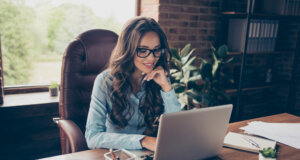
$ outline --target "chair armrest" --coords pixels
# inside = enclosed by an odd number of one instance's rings
[[[64,132],[67,137],[68,141],[69,141],[72,153],[88,149],[85,137],[84,136],[79,127],[71,120],[65,120],[59,119],[61,120],[57,120],[57,123],[60,129]]]

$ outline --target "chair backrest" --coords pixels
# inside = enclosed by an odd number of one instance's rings
[[[110,58],[112,51],[116,44],[118,37],[118,35],[111,31],[98,29],[94,29],[85,32],[79,35],[75,40],[71,42],[64,53],[61,74],[60,99],[59,106],[59,110],[60,118],[63,119],[71,120],[77,124],[83,133],[85,132],[85,127],[91,98],[91,94],[93,86],[94,81],[97,75],[108,67],[109,58]],[[61,137],[62,149],[63,154],[68,152],[69,149],[65,147],[66,145],[66,141],[62,132],[60,133]]]

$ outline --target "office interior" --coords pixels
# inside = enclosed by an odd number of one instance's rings
[[[229,103],[234,105],[230,122],[234,122],[283,113],[289,113],[293,115],[300,116],[300,25],[300,4],[299,0],[289,7],[281,8],[279,0],[273,3],[269,0],[256,1],[252,0],[135,0],[135,15],[152,17],[160,24],[166,35],[170,46],[181,49],[187,44],[191,44],[192,48],[196,48],[194,56],[211,61],[213,57],[211,47],[217,48],[225,44],[228,48],[226,58],[234,58],[231,62],[223,64],[221,70],[230,76],[231,82],[222,83],[221,89],[230,101],[222,101],[217,104]],[[59,112],[60,95],[52,97],[49,96],[48,86],[18,86],[6,88],[3,84],[5,66],[1,67],[2,103],[0,107],[0,159],[35,159],[53,156],[61,154],[60,131],[53,118],[60,117]],[[202,62],[198,60],[194,64],[200,68]],[[201,105],[195,108],[209,107],[212,105]],[[238,33],[231,33],[238,30]],[[61,69],[56,71],[60,73]]]

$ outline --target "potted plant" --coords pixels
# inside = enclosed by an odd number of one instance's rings
[[[52,81],[48,88],[49,88],[49,89],[50,96],[54,96],[52,97],[57,96],[58,96],[58,83],[54,81]]]
[[[220,69],[223,64],[231,62],[234,58],[227,58],[228,49],[226,45],[223,45],[216,49],[212,46],[211,48],[213,60],[211,62],[202,58],[198,58],[201,63],[200,67],[196,67],[194,63],[197,58],[195,57],[196,56],[191,57],[195,50],[195,48],[191,49],[191,44],[187,44],[182,50],[171,47],[172,61],[171,68],[170,72],[172,85],[182,105],[182,110],[188,110],[194,108],[205,107],[215,105],[222,103],[228,103],[230,99],[228,95],[226,95],[224,85],[221,84],[226,81],[233,84],[233,80],[223,72]]]
[[[263,150],[260,150],[259,153],[259,160],[276,160],[277,153],[276,149],[274,149],[270,147],[268,148],[263,148]]]

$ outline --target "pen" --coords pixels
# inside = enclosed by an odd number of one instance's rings
[[[260,149],[260,146],[257,144],[259,143],[257,143],[248,137],[247,136],[243,136],[244,139],[252,145]]]
[[[117,159],[114,153],[112,148],[110,148],[110,152],[113,160],[117,160]]]

